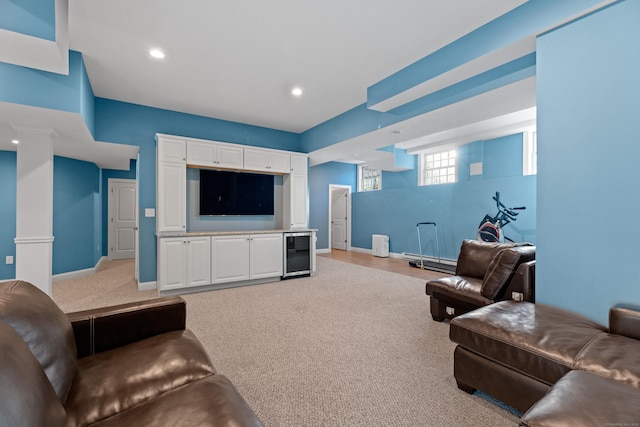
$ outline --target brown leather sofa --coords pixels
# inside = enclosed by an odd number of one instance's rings
[[[495,302],[510,299],[529,301],[535,301],[535,246],[528,244],[500,243],[492,243],[473,240],[463,240],[457,262],[455,275],[429,281],[426,285],[426,294],[430,296],[430,307],[433,320],[438,321],[449,319]]]
[[[640,315],[640,307],[617,305],[610,310],[608,328],[576,314],[546,305],[525,302],[503,301],[454,318],[450,325],[450,339],[458,344],[454,353],[454,375],[459,388],[470,393],[479,389],[526,413],[522,416],[521,425],[530,427],[539,426],[574,426],[637,425],[640,421]]]
[[[33,285],[22,281],[9,281],[0,284],[0,426],[218,426],[261,426],[259,419],[227,378],[217,374],[206,352],[192,332],[185,329],[186,305],[180,297],[169,297],[65,315],[49,297]]]

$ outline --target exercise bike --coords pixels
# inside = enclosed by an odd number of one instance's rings
[[[504,242],[505,240],[513,242],[513,240],[503,235],[503,228],[508,224],[517,220],[519,213],[517,211],[527,209],[524,206],[507,208],[500,200],[500,193],[497,192],[492,198],[496,203],[498,211],[495,217],[487,214],[482,220],[478,229],[477,236],[478,240],[488,242]]]

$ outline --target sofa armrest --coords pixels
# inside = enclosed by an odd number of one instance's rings
[[[609,316],[609,326],[611,334],[616,334],[640,340],[640,306],[627,304],[618,304],[610,309]]]
[[[524,301],[535,302],[535,268],[536,260],[531,260],[533,261],[524,262],[520,264],[515,273],[514,276],[507,287],[503,296],[505,300],[513,299],[513,292],[515,292],[522,295],[522,300]]]
[[[186,303],[181,297],[171,296],[83,311],[66,314],[72,325],[76,341],[78,358],[112,349],[167,332],[186,329]]]

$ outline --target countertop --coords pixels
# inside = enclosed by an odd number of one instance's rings
[[[268,234],[287,233],[291,232],[295,233],[302,232],[317,232],[317,229],[276,229],[272,230],[241,230],[233,231],[235,230],[217,231],[198,231],[178,232],[168,232],[156,233],[157,238],[174,237],[185,237],[208,236],[234,235],[257,234]]]

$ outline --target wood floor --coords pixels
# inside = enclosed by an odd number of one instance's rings
[[[387,257],[386,258],[376,257],[370,254],[356,251],[348,251],[332,249],[330,253],[323,253],[316,256],[320,256],[360,265],[405,275],[429,280],[437,278],[449,276],[448,274],[427,270],[423,270],[409,266],[408,261],[403,259]]]

